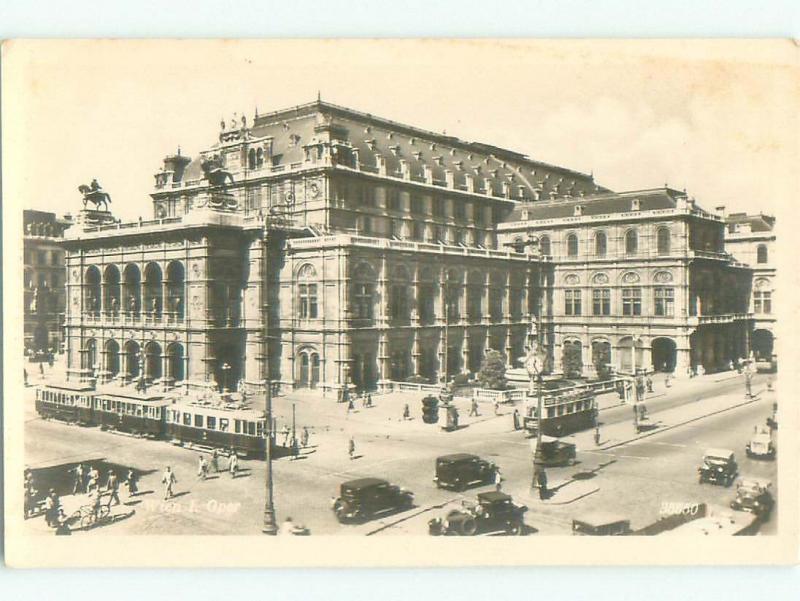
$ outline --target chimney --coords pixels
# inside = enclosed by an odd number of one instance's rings
[[[639,211],[641,207],[640,203],[640,199],[636,198],[634,198],[633,200],[632,198],[631,210],[634,211]]]
[[[724,221],[726,217],[726,209],[725,205],[722,205],[715,207],[715,211],[721,218]]]

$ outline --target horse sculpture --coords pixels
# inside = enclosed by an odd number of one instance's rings
[[[108,211],[108,204],[111,203],[111,196],[101,188],[95,178],[90,185],[82,185],[77,188],[83,195],[83,205],[85,209],[88,202],[92,202],[95,206],[95,210],[100,210],[101,204],[105,210]]]
[[[234,180],[232,174],[228,171],[224,169],[218,157],[214,157],[210,159],[203,159],[201,163],[201,168],[204,174],[205,179],[207,179],[211,186],[224,186],[228,178],[232,184]]]

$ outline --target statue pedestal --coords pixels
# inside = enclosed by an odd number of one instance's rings
[[[95,227],[103,225],[115,224],[117,220],[110,211],[106,210],[82,209],[76,217],[75,222],[80,228]]]

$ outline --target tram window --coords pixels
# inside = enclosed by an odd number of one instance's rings
[[[136,413],[137,416],[142,416],[143,412],[143,407],[140,405],[135,405]]]
[[[195,427],[203,428],[203,416],[198,414],[197,413],[194,417],[194,423]]]
[[[174,410],[173,410],[169,412],[170,417],[170,421],[173,423],[179,423],[179,412]]]
[[[187,413],[183,413],[183,424],[189,426],[191,426],[192,422],[191,418],[191,414]]]
[[[219,426],[220,432],[224,432],[228,431],[229,425],[229,420],[225,418],[220,418]]]
[[[248,434],[252,436],[256,435],[256,424],[253,422],[247,422],[248,432]],[[259,435],[263,429],[260,423],[258,424],[259,428]]]
[[[257,425],[257,434],[259,437],[263,436],[264,430],[264,423],[260,422],[257,423],[257,424],[253,424],[252,422],[249,423],[250,429],[250,434],[255,436],[256,432],[253,430],[253,426]]]
[[[216,417],[211,416],[207,416],[207,428],[211,430],[215,430],[216,428]]]
[[[235,419],[234,421],[234,425],[235,433],[239,434],[242,433],[242,424],[241,420]]]
[[[558,408],[558,415],[560,416],[564,415],[566,407],[564,406],[566,405],[559,405]]]
[[[550,418],[551,418],[555,417],[555,408],[553,407],[548,407],[547,410],[547,417]]]

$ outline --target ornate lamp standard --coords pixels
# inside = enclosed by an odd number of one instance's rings
[[[272,411],[272,386],[270,356],[272,336],[271,331],[271,276],[270,263],[272,256],[270,249],[274,232],[286,229],[287,224],[285,220],[286,213],[291,210],[291,200],[283,204],[277,204],[270,208],[269,213],[265,218],[262,242],[263,282],[263,301],[262,310],[264,349],[263,358],[266,383],[265,410],[266,431],[265,458],[266,469],[265,500],[263,516],[262,533],[268,535],[276,535],[278,531],[275,514],[273,487],[272,445],[274,437]]]

